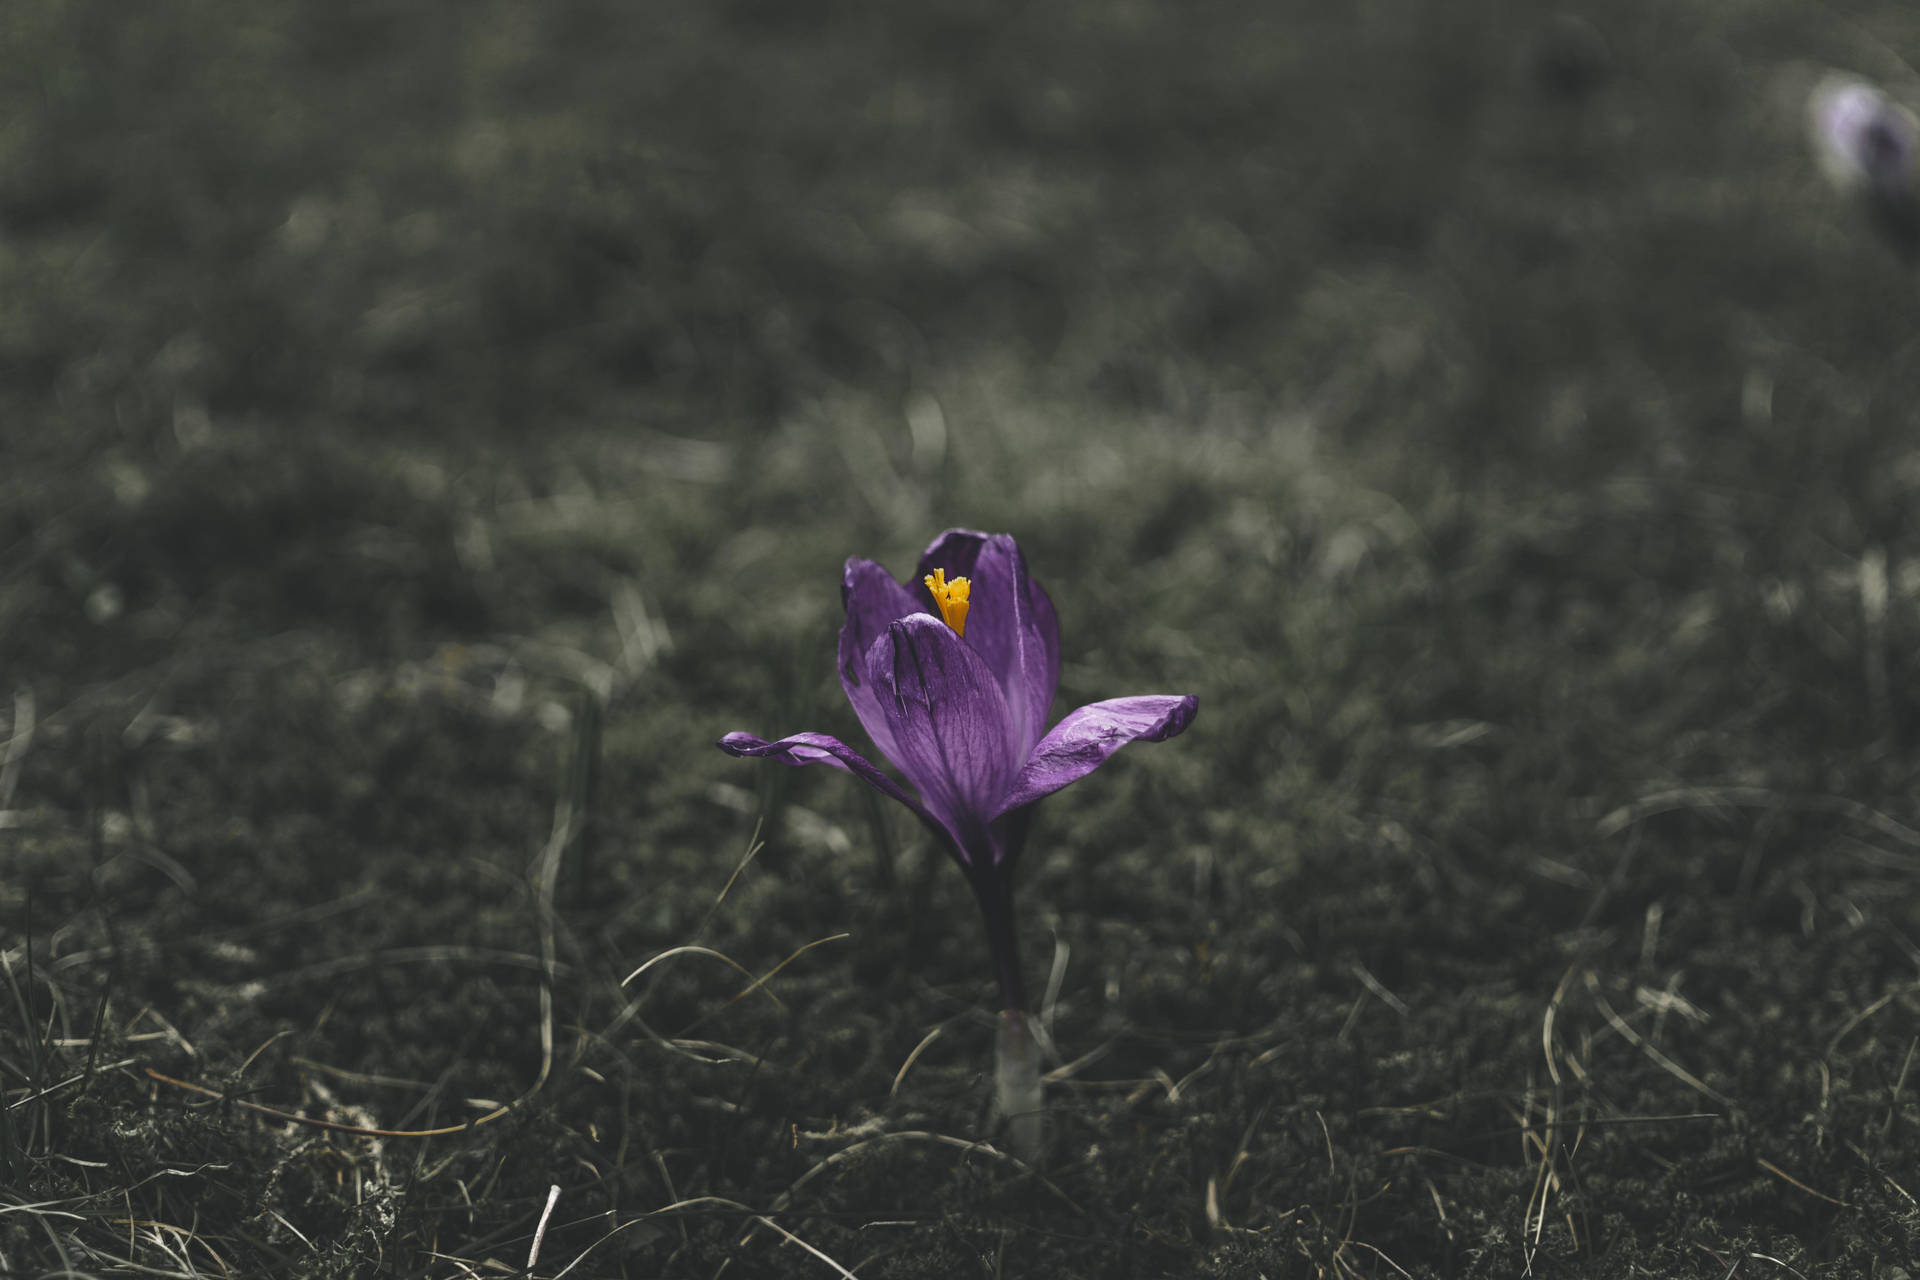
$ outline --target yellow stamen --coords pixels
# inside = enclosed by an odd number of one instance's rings
[[[943,569],[937,569],[923,579],[940,611],[943,619],[958,635],[964,636],[965,625],[970,605],[970,579],[958,576],[949,583]]]

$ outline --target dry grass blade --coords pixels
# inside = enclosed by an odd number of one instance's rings
[[[1850,1207],[1847,1202],[1825,1194],[1807,1185],[1764,1158],[1755,1157],[1756,1163],[1764,1170],[1804,1193],[1826,1202],[1842,1208]]]
[[[1847,1019],[1829,1040],[1824,1057],[1831,1058],[1841,1043],[1848,1035],[1898,998],[1920,989],[1920,983],[1915,983],[1887,992]]]
[[[1738,1110],[1732,1101],[1697,1078],[1639,1035],[1615,1012],[1600,992],[1597,976],[1590,971],[1584,975],[1587,989],[1597,1008],[1613,1029],[1663,1070],[1690,1088],[1730,1110]]]
[[[686,954],[702,955],[718,959],[752,982],[755,978],[751,971],[728,956],[712,948],[697,944],[683,944],[668,949],[654,956],[629,973],[621,982],[622,987],[630,984],[655,966],[669,959]],[[769,993],[778,1005],[778,1000]]]
[[[585,1250],[554,1276],[553,1280],[561,1280],[582,1263],[591,1253],[623,1231],[657,1217],[675,1214],[682,1210],[702,1205],[718,1205],[737,1210],[757,1224],[773,1230],[787,1241],[820,1260],[847,1280],[859,1280],[856,1275],[826,1254],[775,1221],[770,1216],[755,1211],[748,1206],[726,1197],[707,1195],[680,1200],[622,1223]]]
[[[850,933],[843,932],[813,940],[797,948],[764,974],[755,979],[745,988],[729,999],[729,1004],[739,1001],[762,987],[800,956],[820,946],[836,941],[844,940],[851,937]]]
[[[11,810],[24,762],[32,746],[36,727],[36,703],[31,687],[23,686],[15,692],[11,726],[4,753],[0,755],[0,813]]]
[[[422,1130],[393,1130],[350,1124],[311,1117],[228,1095],[220,1091],[164,1074],[151,1067],[144,1067],[145,1075],[160,1083],[249,1111],[273,1120],[334,1132],[366,1137],[422,1139],[464,1133],[501,1119],[527,1100],[531,1092],[467,1123]]]
[[[918,1059],[946,1030],[945,1023],[936,1026],[923,1037],[910,1052],[895,1075],[889,1090],[889,1099],[896,1097],[909,1070]]]
[[[830,1154],[809,1168],[775,1199],[769,1213],[781,1213],[790,1207],[801,1189],[819,1175],[874,1147],[899,1142],[919,1142],[948,1146],[965,1152],[985,1155],[1031,1175],[1075,1214],[1085,1214],[1079,1205],[1055,1184],[1025,1162],[988,1144],[926,1131],[907,1130],[888,1133],[858,1142]],[[742,1247],[750,1241],[753,1233],[749,1231],[738,1240]]]
[[[1846,797],[1827,795],[1795,795],[1758,787],[1727,786],[1679,788],[1652,793],[1613,810],[1599,820],[1595,833],[1606,839],[1649,818],[1665,813],[1692,810],[1716,811],[1731,808],[1771,808],[1833,814],[1855,821],[1912,848],[1920,849],[1920,832],[1869,806]]]
[[[560,1197],[561,1189],[557,1183],[550,1186],[546,1202],[539,1219],[532,1239],[524,1269],[530,1273],[537,1264],[550,1219]]]

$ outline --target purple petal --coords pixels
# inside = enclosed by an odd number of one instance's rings
[[[1004,807],[1001,803],[1021,760],[1006,702],[993,675],[979,654],[940,620],[921,613],[893,623],[870,651],[867,662],[868,679],[877,688],[895,748],[894,761],[917,788],[927,808],[945,821],[963,851],[987,847],[986,823]]]
[[[843,600],[846,617],[839,636],[838,665],[843,688],[861,723],[884,757],[898,764],[900,760],[875,687],[866,677],[867,654],[889,625],[913,613],[925,611],[925,606],[876,562],[856,557],[847,560],[843,573]]]
[[[1191,695],[1150,695],[1112,699],[1084,706],[1070,713],[1035,747],[997,813],[1005,813],[1057,791],[1096,769],[1120,748],[1134,741],[1161,741],[1183,732],[1197,712],[1197,698]]]
[[[768,759],[791,766],[826,764],[859,778],[911,810],[939,836],[950,843],[954,838],[944,823],[866,759],[838,739],[826,734],[804,732],[771,742],[743,732],[726,734],[717,744],[720,749],[735,757]]]
[[[981,656],[999,684],[1010,713],[1019,753],[1023,758],[1041,737],[1059,680],[1059,629],[1057,615],[1045,591],[1030,579],[1023,555],[1010,535],[990,535],[968,530],[950,530],[935,540],[922,557],[911,589],[932,604],[921,580],[935,569],[944,570],[948,577],[965,576],[971,580],[971,606],[965,629],[965,641]]]
[[[921,556],[912,586],[919,584],[922,578],[936,567],[946,570],[949,576],[973,576],[980,551],[993,535],[971,530],[950,529],[937,536]]]

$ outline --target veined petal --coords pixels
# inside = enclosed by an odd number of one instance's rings
[[[870,762],[837,738],[825,734],[802,732],[772,742],[743,732],[733,732],[723,737],[717,744],[721,750],[737,757],[762,758],[797,767],[810,764],[825,764],[858,777],[885,795],[910,809],[940,838],[952,845],[956,838],[945,823]]]
[[[901,764],[875,685],[867,679],[866,664],[870,649],[892,623],[916,612],[925,612],[925,606],[877,562],[857,557],[848,559],[843,572],[843,601],[846,616],[839,636],[838,665],[843,689],[862,725],[886,759]]]
[[[946,821],[962,851],[985,848],[987,821],[1003,809],[1001,802],[1022,759],[1004,695],[982,657],[943,622],[923,613],[892,623],[870,650],[866,664],[870,683],[876,687],[894,745],[894,760],[920,793],[928,809]]]
[[[1068,714],[1033,750],[994,816],[1011,811],[1060,789],[1093,771],[1123,746],[1136,741],[1161,741],[1183,732],[1197,712],[1197,698],[1191,695],[1147,695],[1106,700],[1084,706]]]
[[[1023,758],[1041,737],[1058,683],[1059,665],[1059,625],[1051,600],[1030,577],[1023,555],[1012,537],[954,529],[943,534],[924,552],[915,576],[916,598],[925,597],[924,610],[932,600],[920,582],[938,568],[950,579],[964,575],[972,582],[965,641],[981,656],[999,685],[1008,707],[1019,753]]]

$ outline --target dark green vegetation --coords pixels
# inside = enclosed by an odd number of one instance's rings
[[[1814,184],[1797,110],[1821,65],[1909,85],[1920,29],[1910,4],[1604,2],[1585,35],[1525,3],[975,5],[971,0],[385,5],[319,0],[10,0],[0,22],[0,1082],[0,1273],[203,1276],[504,1275],[523,1262],[550,1183],[561,1186],[539,1276],[1423,1276],[1898,1277],[1920,1235],[1920,364],[1914,275]],[[840,561],[858,552],[902,568],[947,524],[1015,532],[1064,619],[1064,703],[1145,690],[1199,693],[1197,725],[1048,801],[1022,873],[1023,941],[1062,1056],[1044,1177],[985,1149],[992,979],[963,881],[845,777],[729,761],[709,744],[727,729],[857,731],[831,673]],[[606,697],[587,838],[563,839],[595,737],[579,717]],[[452,1133],[379,1137],[272,1119],[245,1103],[355,1128]]]

